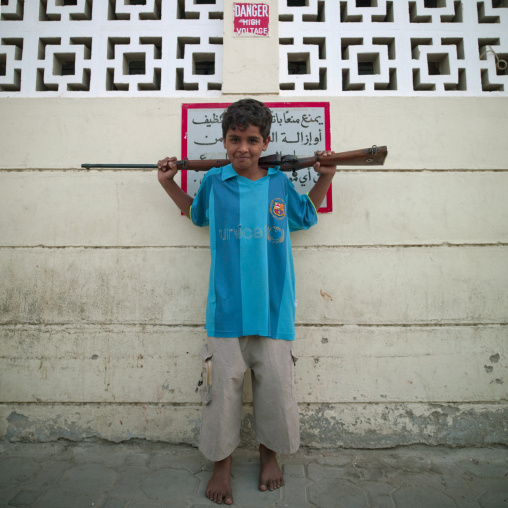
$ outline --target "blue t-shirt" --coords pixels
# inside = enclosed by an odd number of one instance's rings
[[[254,181],[238,175],[231,164],[225,167],[211,169],[206,174],[191,207],[191,219],[197,226],[210,226],[211,264],[206,316],[206,326],[208,337],[237,337],[247,335],[258,335],[277,339],[294,340],[295,330],[295,281],[290,236],[290,231],[309,228],[317,222],[316,209],[308,196],[299,194],[287,177],[276,168],[269,168],[266,176]]]

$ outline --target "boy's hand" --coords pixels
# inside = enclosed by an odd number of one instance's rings
[[[314,170],[321,175],[335,175],[337,168],[335,164],[330,165],[326,164],[326,160],[321,162],[316,162],[313,166]],[[319,151],[315,153],[324,159],[327,156],[335,154],[336,153],[330,150],[321,152]]]
[[[179,185],[173,180],[178,170],[176,163],[177,159],[176,157],[167,157],[158,161],[158,180],[168,194],[184,215],[190,218],[190,210],[193,200],[187,193],[183,191]]]
[[[158,168],[158,179],[161,184],[168,181],[172,180],[176,174],[178,170],[176,163],[177,159],[176,157],[167,157],[162,160],[159,160],[157,164]]]

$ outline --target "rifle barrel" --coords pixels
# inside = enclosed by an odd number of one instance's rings
[[[337,165],[367,166],[376,165],[383,165],[387,155],[387,147],[374,145],[369,148],[339,153],[325,157],[316,155],[312,157],[300,158],[293,156],[282,156],[279,154],[262,157],[259,160],[259,165],[263,167],[280,167],[280,171],[293,171],[303,168],[312,166],[316,161],[325,162],[323,161],[332,162]],[[197,171],[206,171],[214,167],[221,167],[230,163],[228,159],[214,160],[189,160],[185,159],[180,161],[176,161],[179,169],[185,169]],[[86,163],[81,165],[82,168],[125,169],[125,168],[138,169],[157,169],[157,164],[98,164]]]
[[[94,168],[102,168],[107,169],[120,168],[147,169],[145,168],[153,169],[157,169],[157,164],[105,164],[85,163],[80,166],[87,169]]]

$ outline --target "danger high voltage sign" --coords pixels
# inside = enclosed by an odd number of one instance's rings
[[[234,35],[240,35],[265,36],[269,35],[269,5],[262,3],[234,3]]]

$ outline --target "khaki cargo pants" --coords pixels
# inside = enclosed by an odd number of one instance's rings
[[[256,440],[277,453],[288,454],[296,452],[300,442],[298,409],[295,390],[294,367],[296,360],[292,354],[293,341],[289,341],[256,336],[246,336],[237,338],[208,338],[208,344],[204,345],[202,350],[203,372],[199,387],[203,404],[202,421],[199,448],[208,460],[217,461],[227,458],[236,448],[240,441],[240,433],[244,374],[247,369],[251,369]]]

